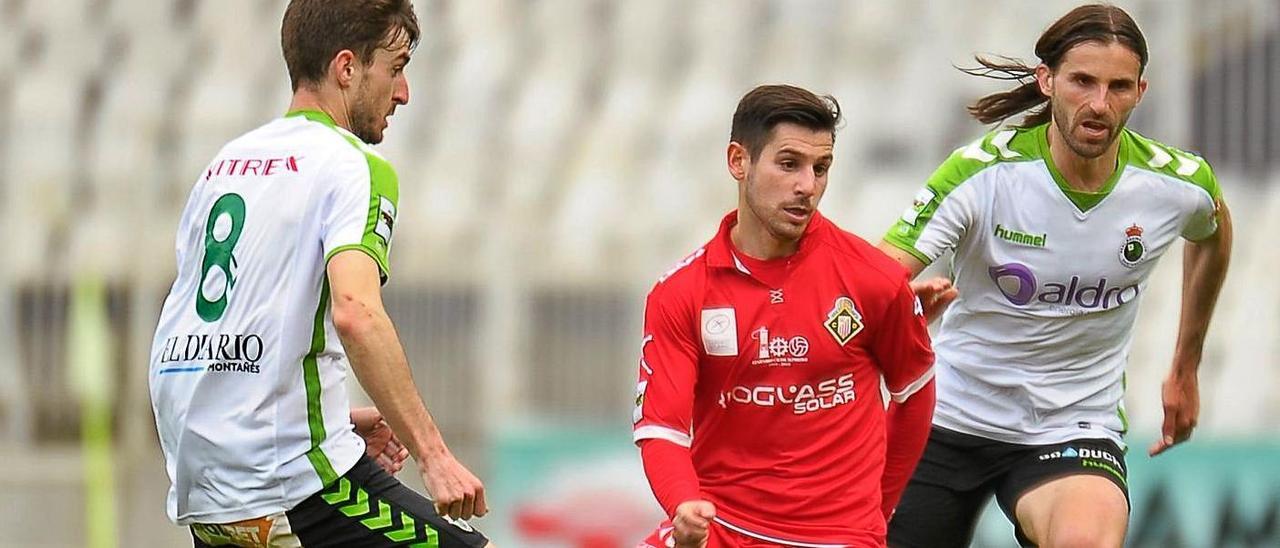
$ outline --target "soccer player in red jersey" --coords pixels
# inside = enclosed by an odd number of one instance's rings
[[[793,86],[760,86],[741,98],[733,119],[726,163],[739,188],[738,209],[725,216],[715,237],[663,276],[648,295],[633,431],[650,485],[670,519],[640,546],[673,547],[797,546],[802,547],[883,547],[885,524],[926,442],[934,403],[933,358],[923,312],[908,283],[908,272],[864,240],[844,231],[816,211],[825,190],[839,112],[838,102]],[[882,377],[891,401],[887,409],[881,388]]]

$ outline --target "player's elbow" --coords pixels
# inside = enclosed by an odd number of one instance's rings
[[[345,340],[361,338],[376,328],[379,312],[374,305],[354,294],[348,293],[335,293],[332,298],[332,317],[334,326],[341,338]]]

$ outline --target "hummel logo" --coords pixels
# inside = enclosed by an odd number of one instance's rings
[[[1020,245],[1042,248],[1046,246],[1047,233],[1035,234],[1027,233],[1005,227],[1001,224],[997,224],[994,231],[994,235],[999,238]]]

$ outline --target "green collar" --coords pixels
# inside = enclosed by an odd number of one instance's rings
[[[1110,177],[1099,191],[1095,192],[1076,190],[1069,186],[1055,164],[1052,156],[1047,138],[1048,123],[1035,128],[1036,138],[1047,168],[1058,187],[1080,212],[1087,212],[1107,197],[1114,188],[1123,172],[1123,167],[1128,164],[1129,150],[1127,132],[1122,129],[1119,144],[1115,169]]]
[[[296,117],[300,116],[312,121],[323,124],[330,127],[335,127],[336,125],[332,117],[323,111],[307,109],[300,109],[287,112],[285,117]]]

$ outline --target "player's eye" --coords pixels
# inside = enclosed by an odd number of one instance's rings
[[[825,175],[829,171],[829,166],[823,165],[816,165],[814,169],[815,176],[821,177]]]
[[[783,160],[778,163],[783,169],[788,170],[792,170],[796,168],[797,164],[794,160],[788,160]]]

